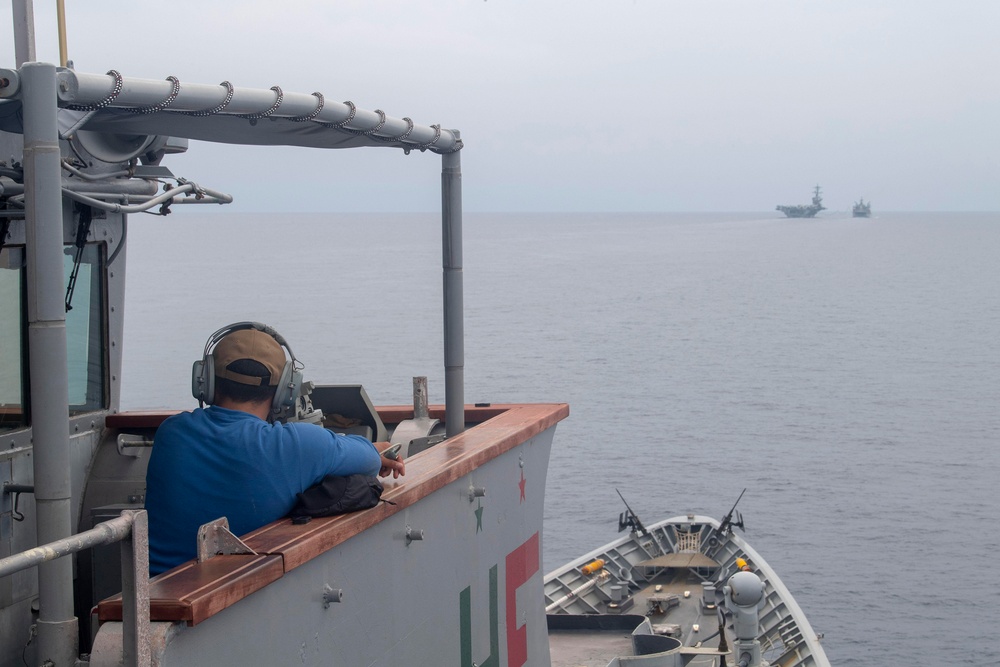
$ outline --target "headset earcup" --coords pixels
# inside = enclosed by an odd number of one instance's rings
[[[214,358],[211,354],[198,361],[194,362],[192,373],[192,395],[198,400],[211,405],[214,401]]]
[[[274,414],[280,414],[286,408],[294,406],[295,401],[299,395],[302,382],[302,373],[295,370],[293,362],[288,361],[284,366],[277,385],[272,407]]]

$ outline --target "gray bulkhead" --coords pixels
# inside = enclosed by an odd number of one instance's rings
[[[537,588],[542,576],[538,560],[527,587],[516,583],[517,570],[506,556],[524,547],[524,534],[539,536],[531,545],[540,552],[545,478],[555,428],[550,428],[508,452],[286,574],[281,579],[195,626],[154,622],[154,664],[187,665],[230,664],[374,665],[521,664],[508,659],[510,633],[522,633],[528,652],[526,665],[542,667],[549,661],[545,612]],[[120,650],[120,622],[103,623],[91,659],[92,667],[116,666]],[[531,484],[522,502],[517,483],[521,471]],[[470,491],[474,486],[486,489],[486,497],[472,499]],[[488,508],[477,524],[476,505]],[[407,531],[421,539],[407,540]]]
[[[89,518],[83,516],[83,499],[95,454],[101,440],[105,417],[119,406],[124,315],[126,215],[99,211],[93,218],[86,239],[86,256],[79,271],[67,320],[66,361],[68,368],[68,417],[60,421],[68,426],[68,521],[71,534],[90,527]],[[5,314],[3,362],[5,366],[0,397],[0,403],[22,407],[31,404],[20,377],[28,355],[21,353],[28,343],[27,323],[17,314],[26,312],[25,296],[26,232],[24,218],[8,218],[6,245],[0,253],[1,308]],[[21,665],[21,653],[31,636],[29,631],[38,618],[39,578],[33,569],[0,578],[0,666]],[[36,495],[30,491],[0,495],[0,559],[30,549],[49,540],[38,536]],[[0,485],[36,486],[34,444],[36,429],[30,424],[5,423],[0,429]],[[67,275],[72,271],[74,245],[80,220],[80,211],[69,199],[63,199],[60,214],[65,253],[59,266]],[[17,163],[22,144],[21,136],[0,131],[0,163]],[[57,307],[64,307],[65,287]],[[106,341],[92,340],[95,334]]]

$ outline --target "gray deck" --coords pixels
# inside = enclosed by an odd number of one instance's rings
[[[787,667],[827,667],[831,666],[814,631],[777,574],[747,542],[731,531],[720,532],[720,523],[709,517],[684,514],[632,532],[547,574],[544,581],[553,667],[607,667],[616,657],[678,654],[684,667],[717,667],[720,663],[719,617],[714,605],[721,600],[720,588],[740,569],[739,560],[746,561],[762,582],[764,597],[758,620],[758,639],[764,660]],[[732,629],[727,628],[727,650],[733,647]],[[589,627],[592,637],[579,637],[580,630]],[[628,616],[632,625],[612,624]]]
[[[631,654],[631,640],[627,631],[619,630],[596,631],[590,630],[554,630],[549,632],[549,642],[552,667],[606,667],[611,660],[618,656]]]
[[[702,654],[699,665],[715,664],[711,656],[717,656],[719,637],[713,635],[719,629],[716,613],[711,610],[703,612],[701,603],[702,593],[701,579],[688,569],[666,568],[632,596],[632,605],[623,611],[625,615],[648,618],[655,631],[658,627],[677,625],[681,629],[679,633],[670,635],[682,643],[681,653]],[[606,667],[615,657],[632,655],[631,631],[627,628],[549,629],[549,638],[552,667]],[[610,617],[602,614],[576,616],[582,622],[591,621],[596,624]],[[705,641],[707,646],[696,648],[698,641]],[[676,606],[669,603],[671,599],[677,601]]]

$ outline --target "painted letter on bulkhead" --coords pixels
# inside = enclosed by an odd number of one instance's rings
[[[493,564],[489,572],[489,612],[490,634],[490,654],[485,660],[474,663],[483,667],[499,667],[498,586],[497,582],[498,566]],[[473,651],[471,613],[471,585],[460,592],[460,628],[461,666],[466,667],[473,665]]]
[[[537,532],[505,557],[505,623],[507,630],[507,667],[521,667],[527,663],[528,653],[527,625],[518,625],[516,592],[539,570],[539,536]],[[470,667],[474,664],[480,667],[500,667],[498,596],[498,565],[493,565],[489,572],[489,613],[490,651],[486,660],[474,660],[472,622],[472,586],[467,587],[460,592],[460,667]]]
[[[527,625],[518,625],[516,591],[535,573],[539,570],[539,535],[536,531],[525,543],[506,556],[506,580],[505,584],[508,667],[520,667],[527,663]]]

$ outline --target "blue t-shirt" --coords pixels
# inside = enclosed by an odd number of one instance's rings
[[[317,425],[301,423],[269,423],[249,413],[213,406],[175,415],[164,421],[157,431],[147,472],[145,506],[148,514],[150,572],[155,575],[197,556],[196,535],[200,526],[225,515],[235,536],[244,534],[287,515],[296,502],[296,495],[328,475],[378,474],[381,458],[372,443],[361,436],[339,435]]]

